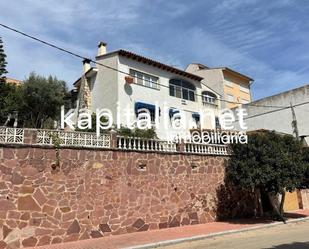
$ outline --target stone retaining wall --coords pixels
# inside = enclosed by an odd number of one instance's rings
[[[209,222],[215,220],[217,216],[217,190],[224,180],[224,168],[228,158],[223,156],[208,156],[160,153],[127,152],[107,150],[61,149],[60,154],[60,167],[55,166],[56,154],[54,148],[50,148],[23,146],[25,147],[0,147],[0,248],[16,248],[41,245],[93,238],[118,234]]]

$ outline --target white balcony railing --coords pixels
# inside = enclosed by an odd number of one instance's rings
[[[218,105],[218,99],[217,99],[213,97],[207,96],[203,96],[202,99],[202,103],[204,106],[208,106],[217,107]]]
[[[44,145],[52,145],[55,141],[52,140],[59,139],[59,143],[61,146],[78,147],[82,147],[103,148],[110,148],[111,146],[111,136],[108,134],[102,134],[98,137],[97,138],[96,133],[78,132],[53,131],[47,130],[38,130],[37,133],[37,144]]]
[[[10,143],[19,144],[23,144],[24,140],[24,129],[14,128],[0,127],[0,143]]]
[[[154,139],[132,138],[134,137],[124,137],[118,136],[117,139],[117,147],[118,149],[127,150],[146,151],[167,152],[175,152],[177,151],[176,144],[174,143],[162,140]]]
[[[42,130],[14,128],[0,127],[0,144],[25,144],[26,140],[28,144],[45,145],[54,145],[57,143],[62,147],[77,147],[81,148],[85,147],[90,148],[112,148],[120,150],[142,151],[149,152],[177,152],[189,154],[212,155],[229,155],[231,154],[227,145],[211,144],[185,143],[183,145],[163,140],[155,139],[150,139],[116,136],[112,142],[112,134],[102,134],[97,138],[96,133],[78,132],[71,132],[51,130]],[[25,131],[27,131],[27,140],[25,138]]]
[[[187,153],[197,154],[216,155],[228,155],[230,154],[227,145],[209,144],[191,143],[185,143],[184,146],[184,152]]]

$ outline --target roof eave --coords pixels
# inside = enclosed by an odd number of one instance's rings
[[[88,75],[92,73],[97,73],[98,69],[96,67],[92,67],[88,70],[87,71],[84,75],[86,75],[86,77],[92,76],[93,75]],[[81,80],[82,76],[78,78],[73,84],[73,86],[76,86],[79,81]]]
[[[245,75],[231,69],[227,67],[223,67],[222,69],[230,72],[234,74],[237,74],[238,76],[242,76],[241,77],[246,79],[250,81],[248,82],[253,82],[254,80],[248,76]]]
[[[145,64],[147,64],[169,72],[174,73],[187,78],[198,81],[201,81],[203,78],[199,76],[195,75],[179,69],[162,63],[151,59],[146,57],[141,56],[137,54],[124,50],[120,50],[114,51],[103,55],[97,56],[96,59],[101,59],[114,54],[118,54],[125,57],[129,58],[133,60],[136,60]]]

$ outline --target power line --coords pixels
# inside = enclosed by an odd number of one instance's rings
[[[58,46],[51,43],[38,38],[23,32],[16,29],[0,23],[0,26],[7,29],[17,33],[21,35],[41,43],[68,54],[81,59],[86,60],[93,63],[97,65],[99,65],[114,71],[130,76],[133,76],[129,73],[110,66],[106,65],[83,56]],[[249,105],[257,107],[268,108],[291,108],[288,106],[285,107],[281,106],[277,106],[257,105],[252,103],[246,103],[246,105]],[[231,101],[230,101],[223,99],[219,99],[219,101],[220,101],[233,104],[240,104],[242,103]],[[162,84],[157,83],[155,83],[159,86],[160,86],[168,88],[170,87]],[[203,97],[204,95],[195,93],[195,96],[199,96]],[[137,85],[139,84],[135,83],[133,83]],[[142,78],[136,77],[140,79]]]
[[[266,112],[261,113],[250,116],[244,118],[244,120],[253,118],[261,116],[272,113],[280,111],[287,109],[289,109],[292,107],[290,106],[288,106],[283,108],[282,108],[274,110],[273,110]],[[304,102],[297,104],[291,106],[293,107],[296,107],[304,105],[309,104],[309,101],[305,101],[307,102]],[[239,121],[237,120],[236,120],[234,121]]]

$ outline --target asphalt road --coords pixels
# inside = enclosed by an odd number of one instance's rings
[[[260,230],[250,231],[236,234],[226,235],[214,238],[205,239],[191,242],[187,242],[179,244],[169,246],[161,247],[159,248],[166,249],[309,249],[309,221],[302,222],[289,224],[272,227]]]

